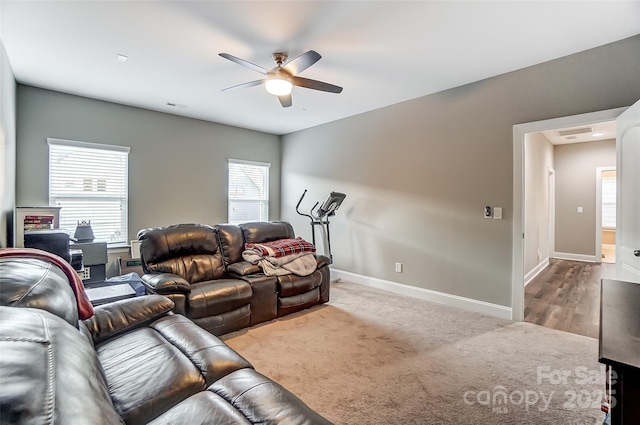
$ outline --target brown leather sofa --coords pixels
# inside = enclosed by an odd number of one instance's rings
[[[79,424],[176,425],[233,424],[331,424],[285,388],[259,373],[240,355],[214,336],[183,316],[170,312],[175,304],[165,296],[149,295],[120,301],[95,307],[93,317],[79,321],[76,299],[69,280],[58,266],[38,258],[8,258],[0,255],[0,423],[5,424],[25,424],[40,423],[70,425]]]
[[[161,294],[171,299],[175,304],[174,312],[184,315],[215,335],[220,335],[327,302],[330,294],[329,257],[316,255],[317,269],[309,276],[299,276],[291,274],[282,276],[266,276],[258,266],[243,260],[242,254],[246,243],[260,243],[296,237],[292,226],[286,222],[257,222],[238,225],[224,224],[213,226],[202,224],[182,224],[144,229],[138,233],[143,271],[142,281],[150,294]]]

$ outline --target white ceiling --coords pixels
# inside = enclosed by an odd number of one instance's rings
[[[542,132],[549,141],[554,145],[578,143],[591,142],[596,141],[616,139],[616,121],[610,121],[608,122],[603,122],[552,130]]]
[[[640,33],[640,1],[359,1],[50,1],[22,1],[0,0],[0,34],[18,83],[277,134],[285,134],[565,56]],[[284,50],[292,58],[312,48],[324,57],[300,75],[345,87],[339,95],[295,87],[293,93],[293,106],[285,109],[260,86],[221,92],[223,88],[261,78],[260,74],[217,56],[223,51],[269,69],[273,67],[271,53]],[[117,61],[117,54],[128,55],[128,62]],[[168,102],[187,107],[166,106]]]

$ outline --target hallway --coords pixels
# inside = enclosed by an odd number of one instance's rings
[[[550,259],[550,265],[525,287],[525,308],[524,313],[525,321],[547,327],[586,336],[593,338],[598,338],[599,328],[600,284],[601,278],[612,278],[616,264],[581,262],[577,261]]]

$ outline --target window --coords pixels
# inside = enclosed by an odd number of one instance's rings
[[[119,243],[128,243],[127,211],[128,201],[128,147],[124,147],[54,139],[49,138],[49,206],[60,206],[60,228],[73,235],[79,221],[90,221],[96,242]]]
[[[602,227],[616,229],[616,176],[615,171],[611,171],[602,173]]]
[[[268,221],[269,213],[268,209],[269,199],[269,172],[270,164],[266,163],[253,162],[230,159],[228,165],[228,223],[237,224],[256,221]]]

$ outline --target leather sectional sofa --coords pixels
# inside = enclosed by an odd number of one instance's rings
[[[266,276],[260,267],[243,260],[244,244],[271,242],[295,237],[293,227],[288,222],[258,222],[238,225],[224,224],[213,226],[202,224],[182,224],[144,229],[138,233],[143,271],[142,281],[147,289],[147,293],[164,295],[175,303],[174,312],[184,315],[215,335],[220,335],[289,314],[329,300],[330,286],[329,257],[316,255],[317,269],[308,276],[293,275]]]
[[[289,391],[258,372],[240,355],[215,336],[196,325],[184,316],[173,313],[174,303],[164,296],[150,295],[128,299],[96,307],[89,314],[80,302],[87,297],[72,287],[69,270],[40,258],[5,256],[7,249],[0,251],[0,422],[4,424],[125,424],[129,425],[150,424],[196,425],[213,424],[331,424]],[[79,320],[79,312],[84,316],[93,315]]]

